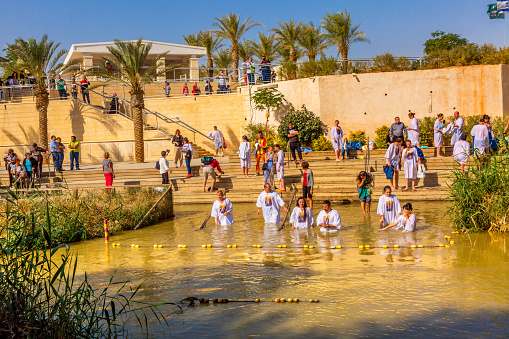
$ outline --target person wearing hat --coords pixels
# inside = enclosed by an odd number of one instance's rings
[[[35,143],[33,143],[31,150],[30,148],[30,152],[31,154],[33,159],[35,159],[37,163],[34,172],[34,178],[40,178],[42,174],[43,161],[44,159],[43,155],[45,152],[48,156],[49,154],[46,149],[44,149],[40,147]]]
[[[8,153],[4,158],[5,165],[7,170],[9,174],[9,187],[11,187],[13,182],[13,178],[11,170],[11,166],[14,164],[16,159],[18,159],[18,157],[14,151],[13,149],[9,149],[8,152]]]

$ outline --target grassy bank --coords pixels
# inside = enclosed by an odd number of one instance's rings
[[[103,190],[64,191],[50,194],[36,192],[27,197],[21,197],[15,192],[9,192],[9,196],[0,203],[0,235],[0,240],[5,248],[19,240],[25,249],[40,248],[44,246],[53,247],[63,243],[67,243],[104,236],[103,226],[104,220],[108,220],[110,234],[123,230],[133,229],[146,213],[160,197],[162,193],[152,188],[128,188],[114,193]],[[168,200],[163,199],[158,206],[143,223],[147,225],[153,224],[161,220],[171,217],[173,212],[171,204]],[[49,224],[53,225],[51,239],[44,238],[44,227]]]

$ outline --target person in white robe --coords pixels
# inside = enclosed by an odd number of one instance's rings
[[[280,215],[280,208],[283,207],[286,213],[289,211],[284,202],[277,192],[271,190],[271,185],[267,182],[264,186],[264,190],[259,196],[256,203],[258,216],[263,210],[264,219],[266,223],[273,223],[273,224],[281,222]]]
[[[442,157],[441,152],[441,148],[443,144],[443,133],[444,125],[443,120],[444,118],[442,113],[439,113],[437,119],[434,124],[434,146],[436,147],[436,151],[437,157]]]
[[[463,133],[459,140],[455,143],[453,151],[454,159],[460,164],[460,168],[463,173],[466,164],[468,160],[468,156],[470,155],[470,145],[466,140],[467,136]]]
[[[331,132],[331,140],[336,156],[336,161],[341,161],[342,159],[340,158],[341,148],[343,136],[343,132],[340,126],[339,125],[339,121],[335,119],[334,127],[332,127]]]
[[[310,208],[307,206],[306,201],[307,200],[302,197],[297,200],[298,206],[294,208],[290,217],[290,222],[292,225],[292,229],[302,229],[313,228],[314,216]]]
[[[215,224],[218,226],[225,226],[232,225],[234,221],[232,212],[233,208],[230,200],[225,198],[223,191],[217,191],[217,200],[213,204],[211,214],[211,216],[215,218]]]
[[[407,128],[408,134],[408,138],[411,142],[412,146],[416,146],[420,147],[420,133],[419,126],[417,118],[415,118],[415,113],[411,112],[408,115],[411,120],[411,121]]]
[[[251,166],[251,145],[246,135],[245,137],[245,134],[242,138],[242,142],[239,147],[239,155],[241,166],[243,173],[243,177],[246,178],[248,177],[249,170]]]
[[[397,137],[396,141],[391,144],[388,148],[385,155],[386,164],[393,167],[393,178],[389,179],[392,189],[394,190],[398,189],[398,184],[400,167],[401,153],[401,146],[402,140]]]
[[[384,186],[384,193],[379,199],[377,209],[377,214],[380,215],[380,225],[386,226],[396,221],[398,216],[401,212],[401,206],[399,201],[397,197],[393,195],[390,186]]]
[[[484,119],[481,119],[478,125],[476,125],[472,128],[471,132],[474,142],[474,151],[475,155],[484,155],[485,151],[488,146],[489,138],[489,130],[485,124]]]
[[[404,171],[406,183],[406,188],[403,190],[407,191],[409,188],[409,180],[413,181],[412,182],[412,190],[416,191],[415,183],[417,176],[418,165],[422,164],[421,163],[420,159],[417,152],[416,148],[411,146],[411,141],[407,139],[406,143],[406,147],[402,153],[402,157],[404,161]]]
[[[456,142],[460,140],[461,135],[463,135],[463,129],[464,121],[462,117],[461,119],[459,112],[455,110],[454,115],[454,119],[455,119],[453,127],[451,134],[452,134],[451,139],[451,146],[454,146]]]
[[[316,224],[320,227],[321,232],[337,232],[341,227],[341,219],[339,213],[331,207],[331,203],[328,199],[323,202],[323,210],[319,214],[316,220]]]
[[[416,218],[415,214],[412,214],[412,206],[409,202],[403,206],[403,214],[397,217],[397,219],[385,227],[380,229],[380,231],[384,231],[390,228],[394,228],[396,230],[402,229],[403,232],[413,232],[417,231],[416,224]]]

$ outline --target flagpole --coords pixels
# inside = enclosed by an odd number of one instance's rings
[[[505,12],[504,14],[504,50],[506,47],[506,31],[505,16]]]

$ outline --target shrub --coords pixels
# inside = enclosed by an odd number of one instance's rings
[[[299,67],[298,74],[300,78],[312,77],[317,76],[323,76],[332,75],[336,73],[339,69],[340,65],[335,58],[331,56],[332,57],[324,57],[317,61],[313,60],[303,62]]]
[[[434,125],[436,118],[430,117],[425,117],[421,119],[418,119],[419,126],[420,136],[421,141],[420,142],[421,146],[424,146],[433,147],[434,133]]]
[[[278,77],[283,80],[292,80],[296,78],[298,67],[296,63],[288,61],[289,62],[282,62],[277,72]]]
[[[329,151],[333,150],[333,146],[331,141],[323,135],[314,140],[312,144],[312,149],[315,151]]]
[[[268,141],[270,138],[274,138],[277,134],[276,131],[275,126],[267,125],[263,123],[248,123],[245,129],[245,134],[248,138],[251,143],[253,143],[256,138],[259,131],[262,131],[264,136]]]
[[[283,118],[278,128],[278,133],[286,143],[288,140],[287,133],[288,127],[288,123],[292,122],[299,131],[299,139],[302,144],[306,146],[310,146],[314,140],[323,135],[325,126],[318,116],[317,116],[312,112],[308,110],[304,104],[300,110],[296,110],[292,107],[288,113]]]
[[[350,133],[349,137],[349,141],[360,141],[362,145],[366,145],[367,141],[365,130],[360,130],[356,131],[349,131]]]
[[[391,129],[387,126],[385,125],[380,127],[375,130],[376,135],[375,142],[378,149],[385,149],[388,147],[386,142],[387,136],[389,133],[389,129]]]

